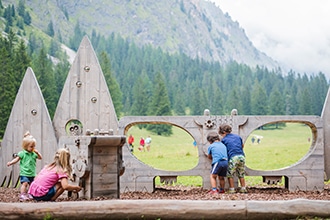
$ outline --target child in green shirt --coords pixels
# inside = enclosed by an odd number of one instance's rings
[[[36,160],[38,159],[42,159],[42,156],[35,147],[36,143],[36,139],[28,132],[26,132],[23,139],[22,146],[23,150],[17,153],[17,154],[14,159],[7,163],[7,167],[17,163],[19,160],[20,162],[20,181],[21,185],[20,192],[21,193],[20,197],[20,201],[23,201],[32,199],[32,197],[27,193],[29,186],[34,179],[36,175]]]

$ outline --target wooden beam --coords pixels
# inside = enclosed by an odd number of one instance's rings
[[[114,200],[92,201],[50,202],[26,203],[0,203],[0,219],[43,219],[47,218],[58,219],[285,219],[309,216],[310,217],[330,217],[330,201],[318,200],[295,199],[293,200],[255,201],[247,200],[230,201],[226,200],[151,200]]]

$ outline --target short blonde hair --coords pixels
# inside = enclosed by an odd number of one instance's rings
[[[29,149],[28,148],[31,144],[32,143],[33,143],[35,147],[36,143],[36,139],[31,135],[29,131],[27,131],[24,135],[22,143],[22,148],[25,150]]]

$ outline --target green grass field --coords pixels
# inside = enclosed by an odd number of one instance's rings
[[[303,124],[293,123],[287,123],[284,128],[268,130],[255,130],[249,137],[245,143],[246,165],[252,169],[261,170],[274,170],[289,166],[300,160],[305,154],[309,151],[311,144],[312,135],[310,127]],[[252,144],[251,138],[254,135],[263,136],[259,144],[256,143]]]
[[[271,170],[283,168],[291,165],[298,161],[310,150],[311,141],[308,139],[312,137],[311,130],[308,126],[297,123],[287,123],[286,126],[279,129],[259,130],[255,130],[246,140],[244,149],[246,156],[246,164],[249,168],[259,170]],[[198,161],[198,151],[193,145],[193,138],[183,130],[173,126],[173,135],[169,137],[160,136],[150,133],[144,129],[139,129],[136,125],[128,131],[127,136],[132,133],[135,138],[134,147],[134,155],[140,160],[148,165],[161,170],[178,171],[191,169],[197,165]],[[201,177],[180,177],[178,179],[177,185],[194,186],[202,186],[202,181]],[[138,151],[139,141],[141,137],[146,137],[150,135],[152,139],[151,149],[150,152],[142,152]],[[252,177],[246,176],[247,185],[258,185],[262,184],[262,177]],[[253,135],[262,136],[260,143],[252,143],[251,139]],[[159,179],[156,178],[156,185],[160,185]]]

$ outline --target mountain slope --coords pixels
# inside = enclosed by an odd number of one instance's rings
[[[212,3],[204,0],[166,0],[162,1],[146,0],[61,0],[54,1],[41,0],[30,0],[25,3],[27,8],[30,8],[34,16],[32,20],[32,24],[43,30],[47,30],[47,26],[52,20],[55,31],[55,36],[60,33],[66,44],[73,35],[74,31],[74,27],[78,21],[81,28],[90,35],[93,29],[102,35],[107,36],[114,32],[131,39],[139,45],[150,44],[155,47],[159,47],[171,53],[182,52],[193,58],[199,57],[209,61],[219,61],[222,65],[233,60],[253,66],[257,65],[265,66],[269,68],[274,68],[279,65],[263,53],[257,50],[248,39],[244,31],[237,22],[233,22],[228,14],[224,14],[220,9]],[[3,0],[3,4],[16,4],[16,0]]]

